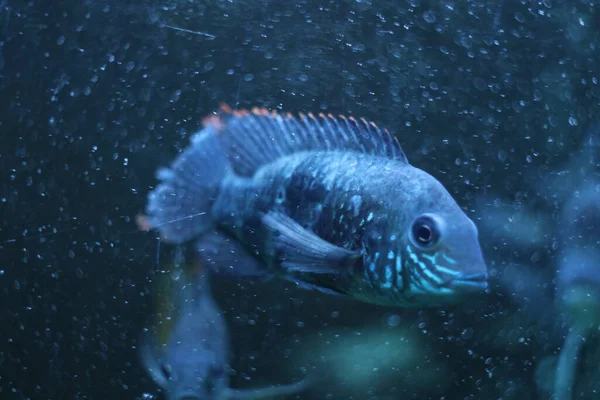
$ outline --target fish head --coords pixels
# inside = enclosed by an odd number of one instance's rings
[[[165,393],[165,397],[170,400],[218,400],[223,398],[223,395],[228,387],[228,379],[224,364],[209,361],[214,357],[200,349],[185,349],[185,351],[178,354],[171,353],[159,366],[159,370],[163,377],[162,381],[165,383],[162,386]]]
[[[459,209],[449,211],[421,213],[412,220],[403,239],[402,264],[403,276],[406,281],[403,285],[405,289],[417,302],[441,304],[452,303],[465,295],[484,292],[487,288],[487,267],[484,261],[478,239],[478,232],[474,222]]]

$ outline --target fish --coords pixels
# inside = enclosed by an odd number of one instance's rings
[[[167,400],[233,400],[252,399],[293,394],[305,390],[312,384],[314,378],[310,377],[290,384],[252,389],[235,389],[230,387],[229,372],[230,341],[229,332],[222,313],[211,295],[208,274],[201,266],[197,265],[190,270],[175,270],[173,275],[176,279],[168,277],[167,284],[161,285],[166,289],[157,294],[161,301],[161,323],[155,337],[142,336],[140,340],[139,353],[142,364],[152,379],[163,391]]]
[[[573,380],[573,385],[570,393],[556,395],[553,398],[560,400],[571,398],[587,398],[592,399],[596,397],[600,387],[600,371],[597,366],[600,361],[600,337],[597,335],[591,335],[585,338],[585,345],[575,345],[583,348],[577,354],[573,354],[573,358],[577,357],[576,368],[576,379]],[[538,398],[550,398],[554,392],[558,369],[559,359],[562,355],[550,354],[542,358],[537,364],[535,372],[536,379],[536,383],[539,393]]]
[[[570,327],[558,359],[554,391],[557,400],[571,399],[576,377],[577,366],[585,343],[600,325],[600,180],[587,179],[584,185],[577,190],[565,204],[562,212],[561,229],[559,233],[561,247],[558,264],[556,289],[559,305],[566,315]]]
[[[486,206],[483,231],[487,238],[494,232],[510,231],[508,235],[503,235],[505,241],[521,249],[533,247],[540,249],[558,247],[555,265],[544,270],[523,265],[502,263],[506,267],[498,274],[501,288],[510,293],[520,307],[522,326],[526,326],[539,337],[545,347],[560,346],[559,354],[540,357],[536,367],[536,383],[541,391],[552,394],[558,400],[571,399],[577,386],[577,393],[581,393],[580,385],[594,386],[593,382],[598,382],[596,371],[598,356],[596,331],[600,323],[600,126],[596,120],[590,124],[580,148],[569,155],[568,161],[553,171],[548,172],[546,167],[537,169],[526,177],[526,185],[534,190],[540,197],[551,201],[552,207],[560,206],[556,217],[552,212],[510,208],[482,196],[479,203]],[[584,378],[576,375],[584,370],[594,376]],[[553,293],[544,293],[547,287],[553,289]],[[530,321],[535,319],[535,327]],[[592,389],[597,392],[597,385]]]
[[[600,323],[600,131],[598,121],[593,121],[587,129],[581,148],[570,156],[566,166],[546,180],[539,192],[547,198],[557,200],[562,204],[558,229],[559,250],[556,271],[556,308],[569,328],[556,363],[556,370],[552,380],[554,395],[558,400],[572,399],[577,379],[577,371],[581,359],[585,358],[584,348],[590,345],[590,340]]]
[[[440,182],[428,173],[410,164],[398,140],[388,131],[365,119],[344,116],[280,113],[260,108],[234,110],[224,104],[220,110],[203,119],[203,129],[192,136],[190,145],[166,168],[159,168],[157,172],[159,183],[149,194],[142,226],[158,231],[164,241],[179,244],[193,241],[202,260],[216,271],[240,277],[279,278],[294,282],[300,287],[383,306],[434,307],[458,303],[468,296],[486,292],[488,273],[479,242],[477,227]]]
[[[557,200],[561,202],[565,201],[589,179],[593,180],[598,178],[600,169],[600,119],[596,119],[590,123],[583,135],[583,139],[579,148],[570,151],[567,160],[557,168],[550,171],[548,166],[542,166],[533,169],[529,172],[525,174],[528,187],[532,188],[541,197],[552,203]]]
[[[577,372],[595,375],[594,369],[597,364],[597,353],[592,358],[585,353],[590,351],[596,353],[597,340],[593,340],[600,325],[600,180],[589,174],[572,190],[571,196],[563,199],[557,233],[559,246],[555,271],[555,294],[554,298],[541,294],[534,286],[541,287],[545,281],[535,277],[525,268],[518,268],[518,273],[511,273],[506,283],[512,281],[512,286],[521,285],[518,281],[526,281],[529,287],[524,290],[534,300],[529,312],[540,319],[557,324],[555,331],[565,326],[566,332],[561,337],[562,342],[558,356],[548,356],[541,359],[536,368],[537,383],[540,390],[552,393],[557,400],[570,400],[573,396],[574,390],[578,383],[588,385],[597,380],[587,377],[581,382]],[[590,366],[583,365],[581,360],[586,360]]]

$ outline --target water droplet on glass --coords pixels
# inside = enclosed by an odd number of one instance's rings
[[[461,336],[462,339],[466,340],[470,339],[473,335],[473,329],[471,328],[467,328],[462,331]]]
[[[181,90],[176,90],[171,97],[171,98],[170,102],[175,103],[179,100],[182,92]]]
[[[213,69],[215,64],[213,64],[215,63],[210,61],[208,62],[204,65],[204,69],[205,71],[209,71]]]
[[[481,78],[475,78],[473,82],[474,82],[474,85],[478,91],[484,91],[487,87],[487,85],[485,81]]]
[[[523,23],[525,20],[525,18],[523,14],[518,12],[516,14],[515,12],[514,19],[517,20],[519,22]]]
[[[396,314],[392,314],[394,315],[390,315],[387,320],[388,325],[394,327],[398,326],[400,324],[401,320],[400,316]]]
[[[173,281],[178,281],[181,277],[181,270],[179,269],[175,269],[171,274],[171,279],[175,280]]]
[[[436,21],[436,17],[434,12],[430,10],[423,12],[423,18],[426,22],[431,23],[435,23]]]

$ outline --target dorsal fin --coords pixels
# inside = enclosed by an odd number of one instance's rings
[[[223,104],[217,118],[206,118],[205,123],[213,125],[219,133],[220,140],[229,159],[238,174],[249,177],[260,167],[287,155],[305,151],[352,151],[392,159],[404,164],[409,163],[397,139],[386,130],[382,130],[373,123],[366,120],[349,117],[320,114],[316,116],[312,114],[282,114],[262,108],[255,108],[251,110],[234,110]]]

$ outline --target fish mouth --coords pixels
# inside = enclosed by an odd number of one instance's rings
[[[485,271],[480,273],[461,274],[449,281],[447,285],[450,288],[454,290],[459,290],[465,292],[478,292],[485,291],[488,287],[488,275]]]

